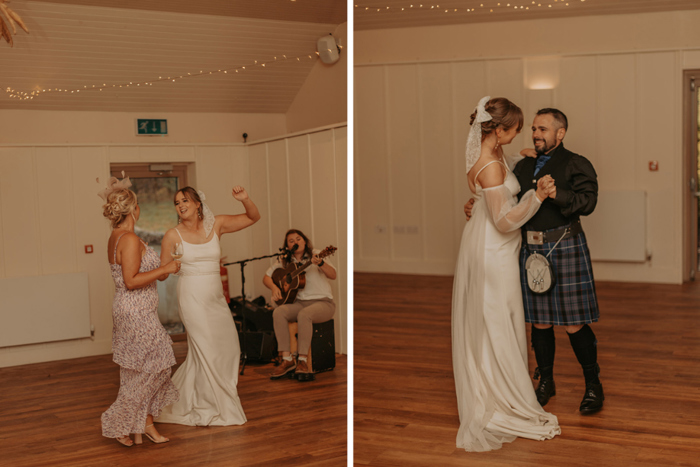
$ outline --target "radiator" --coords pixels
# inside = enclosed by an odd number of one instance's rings
[[[589,216],[581,218],[593,261],[642,262],[647,260],[646,191],[610,191],[599,193],[598,201],[595,211]]]
[[[90,337],[90,324],[88,276],[86,272],[77,273],[0,279],[0,347],[4,347]]]

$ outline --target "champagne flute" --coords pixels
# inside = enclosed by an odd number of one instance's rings
[[[183,256],[184,252],[183,246],[181,242],[175,242],[172,247],[171,250],[171,255],[175,260],[179,260]]]

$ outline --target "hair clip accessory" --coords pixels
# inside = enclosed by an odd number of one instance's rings
[[[128,176],[125,176],[125,172],[123,171],[121,172],[123,179],[121,180],[115,177],[110,177],[105,188],[96,194],[100,197],[105,201],[107,201],[110,194],[116,191],[129,188],[133,185]]]

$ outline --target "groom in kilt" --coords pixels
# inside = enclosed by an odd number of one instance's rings
[[[538,178],[549,175],[555,180],[556,192],[543,202],[539,210],[522,229],[523,239],[520,256],[521,282],[526,322],[532,323],[531,339],[538,367],[535,371],[535,378],[540,380],[535,394],[543,407],[556,392],[553,374],[555,347],[554,325],[565,326],[571,345],[583,371],[586,390],[579,409],[584,415],[602,409],[604,397],[597,361],[597,343],[595,335],[589,324],[598,321],[599,313],[589,251],[579,218],[592,213],[596,205],[598,189],[596,171],[587,159],[565,149],[562,143],[568,127],[567,117],[560,110],[548,108],[537,112],[532,126],[534,146],[538,158],[526,157],[517,164],[513,171],[522,187],[519,196],[536,187]],[[555,277],[555,285],[546,293],[533,293],[528,286],[528,277],[525,265],[528,257],[535,252],[548,257]]]

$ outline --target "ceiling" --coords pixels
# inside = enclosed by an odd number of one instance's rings
[[[445,1],[427,0],[422,3],[418,0],[354,0],[354,30],[361,30],[474,23],[598,15],[640,13],[666,11],[700,9],[700,0],[517,0],[449,0]]]
[[[52,0],[36,1],[14,0],[8,5],[26,22],[30,35],[18,30],[12,47],[0,41],[0,109],[184,112],[285,113],[317,62],[316,43],[319,38],[334,32],[346,19],[346,0]],[[11,98],[11,93],[33,97],[29,99]]]

